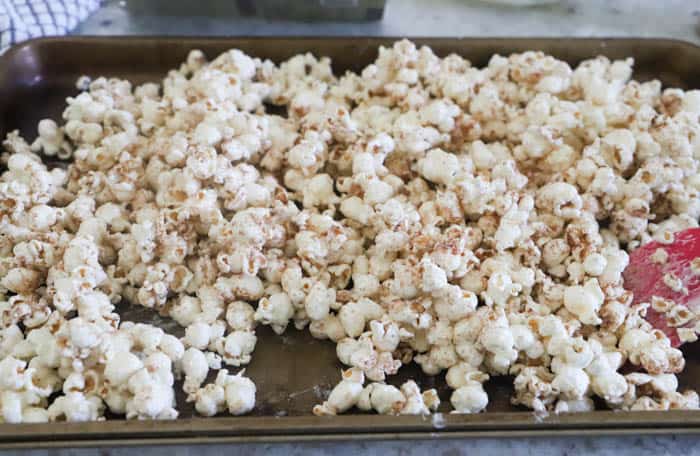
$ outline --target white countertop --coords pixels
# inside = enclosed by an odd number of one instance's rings
[[[77,34],[106,35],[125,34],[256,35],[357,35],[390,36],[637,36],[676,38],[700,44],[700,0],[637,1],[633,0],[606,1],[602,0],[577,1],[571,0],[543,7],[521,8],[494,6],[476,1],[456,0],[388,0],[383,21],[371,23],[331,23],[313,24],[277,21],[199,17],[187,18],[150,15],[131,17],[118,1],[110,1],[78,28]],[[641,436],[635,437],[586,437],[489,439],[348,443],[322,443],[225,445],[129,448],[101,448],[100,455],[116,456],[137,454],[141,456],[166,456],[239,454],[272,456],[317,455],[352,456],[357,455],[408,456],[429,454],[435,456],[523,454],[540,456],[576,454],[622,456],[681,454],[685,456],[700,454],[700,439],[690,436]],[[95,454],[95,449],[67,449],[63,450],[37,450],[29,452],[32,456],[84,456]]]

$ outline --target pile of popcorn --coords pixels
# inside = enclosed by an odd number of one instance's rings
[[[234,375],[227,370],[249,364],[257,342],[256,326],[268,325],[279,335],[291,325],[336,344],[338,358],[347,368],[326,401],[312,409],[316,415],[336,415],[354,407],[383,414],[422,414],[437,410],[440,400],[435,390],[422,391],[413,380],[398,388],[385,382],[404,365],[415,361],[427,375],[445,375],[454,413],[478,413],[490,402],[482,385],[492,376],[514,376],[512,403],[541,412],[592,411],[595,399],[616,410],[655,410],[698,408],[698,394],[678,391],[677,375],[684,367],[683,354],[643,318],[650,303],[635,305],[621,278],[630,250],[651,240],[668,241],[676,231],[698,226],[700,211],[700,91],[663,90],[659,81],[631,81],[633,60],[590,59],[574,68],[538,51],[493,58],[481,69],[456,54],[439,59],[429,48],[402,41],[380,50],[377,60],[358,74],[333,75],[330,59],[300,54],[278,65],[231,50],[208,62],[202,52],[192,51],[180,68],[169,72],[161,84],[132,85],[123,79],[79,79],[80,95],[68,99],[62,125],[43,119],[31,144],[12,131],[3,142],[0,187],[0,413],[5,423],[101,420],[106,412],[137,419],[175,419],[175,378],[182,378],[186,395],[200,415],[245,414],[255,407],[256,385],[241,371]],[[181,340],[152,325],[121,320],[114,307],[123,300],[170,317],[187,329]],[[67,169],[45,167],[42,156],[72,159]],[[667,310],[689,322],[695,314],[675,307]],[[684,341],[698,336],[683,327]]]

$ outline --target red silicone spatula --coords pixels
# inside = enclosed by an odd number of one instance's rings
[[[691,311],[700,316],[700,275],[697,271],[700,254],[700,228],[692,228],[676,233],[671,243],[651,242],[631,252],[629,264],[623,274],[625,288],[634,293],[634,304],[648,302],[655,296],[667,299],[686,306]],[[675,347],[681,345],[676,328],[670,325],[666,315],[649,307],[645,318],[656,328],[666,333]],[[656,252],[662,248],[668,256],[665,262],[660,261],[665,255]],[[694,319],[682,326],[693,326],[698,320]],[[681,290],[673,282],[674,277],[681,279],[676,283],[681,285]]]

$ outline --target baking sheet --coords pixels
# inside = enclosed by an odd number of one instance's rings
[[[315,340],[305,331],[290,330],[278,337],[267,327],[258,327],[258,345],[246,371],[258,387],[257,406],[249,416],[239,417],[196,418],[178,384],[180,418],[174,421],[126,421],[122,419],[103,422],[0,425],[0,447],[113,445],[160,443],[195,443],[233,441],[311,440],[490,436],[700,432],[700,412],[618,412],[606,411],[543,417],[510,404],[511,378],[495,378],[485,385],[491,399],[486,413],[475,415],[449,415],[449,392],[442,376],[424,376],[416,365],[405,366],[389,383],[397,384],[414,377],[423,388],[436,387],[443,402],[440,415],[425,417],[394,417],[360,414],[316,418],[310,414],[313,405],[322,401],[339,379],[340,368],[333,342]],[[201,48],[210,58],[227,49],[238,48],[254,56],[280,61],[306,51],[332,58],[336,75],[350,69],[357,71],[375,59],[378,45],[391,45],[393,38],[292,38],[64,37],[34,40],[18,45],[0,58],[0,137],[18,127],[27,138],[34,139],[38,120],[49,116],[59,121],[66,97],[76,94],[75,81],[79,75],[121,77],[136,83],[161,80],[166,71],[181,64],[190,49]],[[583,59],[603,54],[611,58],[635,57],[635,80],[660,79],[667,87],[700,88],[700,47],[678,41],[657,39],[430,39],[413,39],[416,43],[430,45],[439,56],[457,52],[481,67],[494,53],[507,54],[536,48],[574,64]],[[183,329],[145,308],[124,303],[118,308],[123,319],[155,323],[180,336]],[[681,388],[700,389],[700,342],[684,347],[688,367],[679,377]]]

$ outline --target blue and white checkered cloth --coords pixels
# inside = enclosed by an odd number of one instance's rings
[[[0,55],[12,44],[34,37],[64,35],[74,28],[90,14],[100,6],[100,0],[0,0]]]

